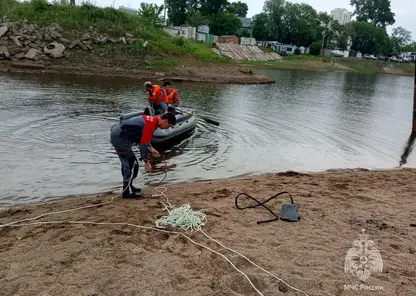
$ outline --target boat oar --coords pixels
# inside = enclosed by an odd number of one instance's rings
[[[211,119],[201,116],[199,116],[195,114],[190,113],[177,108],[174,108],[180,112],[199,118],[207,122],[208,123],[218,126],[220,125],[220,123]]]
[[[201,116],[199,116],[195,114],[190,113],[182,110],[181,109],[170,106],[170,107],[176,109],[174,110],[178,110],[178,111],[189,115],[192,116],[199,118],[207,122],[208,123],[218,126],[220,125],[220,123],[211,119]],[[148,107],[143,107],[146,108]]]

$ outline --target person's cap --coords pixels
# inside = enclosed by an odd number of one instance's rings
[[[168,81],[165,81],[163,85],[164,86],[170,85],[172,84]]]
[[[152,82],[148,81],[144,83],[145,88],[146,87],[150,86],[151,88],[153,86]]]

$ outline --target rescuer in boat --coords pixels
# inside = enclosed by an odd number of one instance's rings
[[[166,95],[163,89],[158,85],[153,85],[150,81],[146,81],[144,85],[148,95],[150,106],[153,108],[155,116],[156,115],[165,113],[168,107],[168,105]]]
[[[168,104],[169,104],[169,106],[175,107],[175,108],[179,106],[180,99],[178,94],[177,90],[171,87],[171,83],[168,81],[166,81],[162,86],[165,92]]]
[[[123,179],[123,198],[141,198],[141,189],[133,186],[132,181],[138,176],[138,161],[132,149],[132,145],[139,144],[140,150],[140,160],[145,161],[145,170],[151,170],[151,165],[149,161],[149,153],[156,158],[160,156],[158,151],[151,146],[151,141],[154,133],[157,128],[166,129],[176,124],[176,116],[169,112],[158,116],[152,116],[144,115],[133,117],[112,126],[110,136],[112,144],[116,151],[121,163],[121,171]]]

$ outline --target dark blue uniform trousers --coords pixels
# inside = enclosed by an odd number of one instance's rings
[[[121,163],[121,173],[123,178],[123,182],[128,183],[136,178],[138,174],[139,165],[136,157],[132,149],[132,143],[128,140],[126,135],[123,134],[122,129],[118,126],[120,125],[116,125],[111,128],[111,142],[116,151]]]

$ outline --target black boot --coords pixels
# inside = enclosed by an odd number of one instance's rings
[[[133,193],[141,193],[141,188],[138,188],[134,187],[132,183],[131,182],[130,187]]]
[[[129,186],[128,182],[123,182],[123,198],[141,198],[141,195],[137,195],[133,192],[134,193],[130,193]]]
[[[141,189],[133,186],[133,181],[136,177],[137,178],[139,167],[139,165],[136,158],[134,156],[133,169],[133,175],[131,179],[130,180],[130,189],[131,189],[133,193],[141,193]]]

